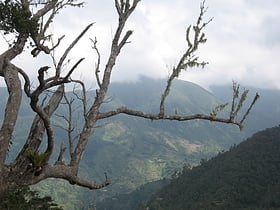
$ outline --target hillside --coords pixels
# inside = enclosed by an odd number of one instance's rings
[[[105,209],[114,210],[132,210],[142,205],[143,203],[148,202],[151,197],[151,195],[155,194],[157,192],[165,186],[170,183],[170,179],[164,179],[160,180],[147,183],[141,186],[134,191],[130,193],[118,194],[109,198],[105,199],[102,201],[95,204],[89,207],[93,208],[94,207],[99,210],[107,210]]]
[[[227,149],[232,145],[240,142],[251,134],[255,127],[259,127],[259,123],[269,125],[271,119],[262,118],[265,113],[257,113],[254,108],[247,122],[254,116],[256,120],[251,123],[247,123],[244,129],[241,133],[237,127],[198,120],[189,122],[151,121],[123,115],[106,120],[100,123],[90,141],[81,166],[81,175],[95,181],[103,181],[105,171],[113,183],[104,190],[94,192],[69,185],[68,182],[50,180],[39,184],[37,189],[53,196],[59,203],[68,204],[67,209],[74,206],[91,203],[97,200],[113,196],[118,193],[129,193],[143,184],[169,176],[182,167],[186,162],[192,165],[197,164],[200,159],[211,157],[219,151]],[[165,84],[165,80],[154,80],[143,78],[135,83],[113,83],[108,94],[108,103],[104,103],[104,110],[124,105],[144,111],[157,112],[161,93]],[[208,91],[193,83],[177,80],[175,83],[167,102],[167,112],[172,113],[176,112],[181,113],[210,113],[212,109],[222,101]],[[28,133],[28,127],[32,120],[33,114],[28,106],[28,100],[24,97],[17,127],[17,131],[14,135],[14,141],[9,154],[9,158],[13,159]],[[61,140],[66,139],[66,134],[63,130],[56,127],[55,131],[56,139]],[[270,108],[270,113],[277,119],[279,112]],[[0,92],[2,99],[7,95],[4,89],[0,87]],[[65,113],[66,108],[62,106],[56,113],[61,114]],[[63,124],[60,119],[54,118],[54,124]],[[89,95],[88,100],[95,96],[93,90]],[[2,108],[5,100],[1,100],[0,104]],[[280,98],[276,99],[280,105]],[[78,102],[74,107],[79,107]],[[3,113],[0,112],[0,120]],[[79,125],[77,117],[77,127]]]
[[[203,163],[199,166],[192,169],[185,169],[179,177],[173,181],[154,196],[152,200],[148,202],[147,207],[151,210],[175,210],[190,209],[190,210],[207,209],[280,209],[280,139],[280,127],[278,126],[257,133],[236,147],[232,147],[229,151],[222,153],[208,161]]]

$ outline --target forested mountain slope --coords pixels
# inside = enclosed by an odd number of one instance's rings
[[[71,186],[66,182],[48,181],[40,184],[40,190],[53,195],[57,202],[77,206],[115,195],[117,193],[125,193],[130,192],[142,184],[169,176],[175,171],[182,167],[183,163],[196,164],[202,158],[207,158],[240,142],[250,135],[258,127],[271,124],[271,119],[262,117],[266,114],[258,111],[254,108],[243,130],[240,132],[238,128],[233,126],[199,120],[187,122],[151,121],[129,116],[120,115],[100,123],[90,141],[81,166],[81,175],[98,182],[103,180],[105,171],[112,181],[112,185],[101,191],[91,191]],[[144,111],[158,113],[160,97],[166,80],[154,80],[142,77],[137,83],[113,83],[103,108],[107,110],[113,107],[126,106]],[[178,80],[175,81],[166,105],[167,112],[181,114],[204,113],[209,114],[215,106],[224,102],[216,97],[210,92],[193,83]],[[24,98],[17,126],[17,131],[14,135],[14,141],[10,149],[9,158],[12,160],[28,134],[28,129],[33,117],[28,100]],[[55,149],[59,150],[60,143],[68,138],[65,131],[55,126],[55,135],[57,140]],[[5,88],[0,88],[1,99],[0,106],[4,107],[6,92]],[[269,108],[270,114],[279,120],[279,111]],[[52,120],[54,125],[64,125],[62,120],[56,117]],[[62,106],[56,114],[65,114],[66,107]],[[90,90],[88,100],[91,100],[95,92]],[[273,97],[273,102],[280,104],[280,98]],[[260,100],[255,107],[262,106],[262,94]],[[78,116],[75,125],[80,126]],[[80,107],[77,99],[75,107]],[[69,96],[74,97],[70,91]],[[77,115],[79,110],[75,109]],[[0,118],[4,115],[2,111]]]
[[[206,162],[202,162],[201,165],[192,169],[186,168],[178,178],[174,180],[160,191],[153,198],[146,206],[150,210],[177,210],[187,209],[191,210],[208,209],[280,209],[280,130],[279,126],[264,130],[255,134],[247,140],[225,152]]]

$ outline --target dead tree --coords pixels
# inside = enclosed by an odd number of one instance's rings
[[[248,109],[240,119],[236,117],[246,98],[248,91],[239,94],[239,86],[235,84],[230,112],[228,118],[219,117],[218,112],[224,109],[226,104],[214,107],[212,113],[207,114],[181,115],[168,115],[165,111],[165,102],[170,92],[173,80],[179,76],[181,72],[192,67],[203,67],[208,63],[200,61],[196,54],[201,44],[207,42],[203,30],[211,20],[203,22],[203,16],[206,11],[204,1],[201,5],[197,21],[193,26],[189,26],[186,31],[186,49],[179,61],[173,68],[161,97],[158,113],[146,113],[140,110],[134,110],[124,106],[102,113],[100,108],[104,102],[115,64],[122,49],[129,41],[132,31],[124,31],[125,24],[141,0],[115,0],[115,6],[118,16],[118,25],[112,40],[110,54],[104,69],[100,69],[100,55],[96,44],[97,40],[92,40],[93,48],[98,56],[95,72],[97,87],[95,97],[92,104],[87,104],[85,87],[82,82],[71,78],[72,73],[77,69],[83,58],[79,58],[69,71],[63,73],[62,69],[68,54],[93,24],[88,25],[69,46],[59,60],[52,66],[41,66],[37,72],[38,86],[33,85],[27,69],[23,69],[13,63],[13,59],[22,53],[26,46],[32,43],[29,47],[31,56],[36,57],[41,53],[49,56],[59,45],[63,38],[59,38],[52,46],[48,45],[51,35],[46,33],[49,26],[54,19],[58,11],[69,6],[82,7],[82,3],[72,0],[60,0],[36,1],[23,0],[19,1],[1,1],[0,9],[12,8],[1,13],[0,30],[7,34],[13,34],[15,38],[6,51],[0,55],[0,76],[4,78],[7,90],[9,95],[6,104],[5,113],[0,130],[0,195],[8,190],[35,184],[48,178],[57,178],[67,180],[72,184],[76,184],[91,189],[99,189],[110,184],[106,174],[104,183],[97,183],[83,179],[78,176],[79,165],[89,139],[92,134],[98,120],[122,114],[154,120],[168,120],[185,121],[198,119],[233,124],[242,128],[242,124],[258,97],[257,93]],[[60,154],[53,154],[56,142],[51,117],[61,103],[65,93],[64,85],[76,83],[81,85],[84,96],[80,98],[84,107],[82,116],[85,121],[74,145],[71,136],[71,118],[65,118],[68,122],[70,162],[64,163],[63,158],[66,147],[61,145]],[[30,106],[36,115],[34,119],[24,145],[13,162],[7,165],[6,160],[9,147],[15,127],[22,97],[22,86],[20,78],[22,76],[24,93],[30,100]],[[39,152],[43,141],[46,141],[47,147],[44,152]],[[58,157],[54,164],[49,163],[50,157]],[[46,91],[50,96],[42,99]],[[66,102],[71,108],[71,100]]]

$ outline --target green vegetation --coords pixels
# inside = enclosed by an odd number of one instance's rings
[[[47,196],[51,195],[52,199],[57,203],[65,210],[77,210],[84,206],[88,206],[90,204],[87,204],[83,203],[83,196],[88,198],[88,196],[85,192],[86,190],[81,187],[78,187],[73,185],[69,185],[69,182],[68,182],[64,180],[57,180],[49,179],[42,182],[38,185],[34,187],[31,188],[39,192],[41,196]]]
[[[33,18],[31,12],[30,12],[28,7],[28,3],[23,4],[18,1],[5,0],[0,2],[0,30],[3,30],[6,34],[11,33],[17,33],[22,35],[24,34],[33,36],[33,35],[37,34],[38,30],[38,21]]]
[[[28,188],[29,187],[25,187],[8,193],[5,196],[0,198],[0,209],[7,210],[28,210],[32,209],[41,210],[62,210],[62,208],[57,205],[58,204],[53,203],[52,199],[50,196],[40,197],[37,191],[33,191]]]
[[[128,210],[132,210],[143,204],[148,201],[153,194],[158,191],[163,187],[170,183],[170,180],[167,179],[146,183],[131,193],[121,194],[112,197],[104,200],[101,202],[97,203],[96,208],[96,209],[101,210],[105,209],[116,210],[122,210],[120,209]]]
[[[206,159],[216,154],[220,151],[229,149],[230,145],[237,144],[257,130],[275,123],[280,110],[274,104],[280,104],[280,97],[274,97],[280,93],[257,90],[262,96],[250,115],[243,131],[239,132],[237,128],[221,124],[201,121],[185,122],[173,122],[153,121],[129,117],[121,115],[101,122],[95,132],[95,136],[90,141],[81,166],[81,176],[97,182],[103,181],[105,171],[112,182],[111,185],[102,190],[94,192],[75,186],[70,185],[66,182],[51,179],[40,183],[34,188],[46,195],[51,195],[56,202],[63,205],[67,209],[79,209],[83,204],[86,206],[92,203],[96,203],[106,198],[110,199],[120,194],[126,195],[146,183],[171,176],[175,171],[179,171],[186,162],[195,166],[202,158]],[[106,109],[123,105],[148,112],[156,110],[159,98],[154,97],[160,92],[166,81],[143,78],[135,83],[113,83],[108,95],[112,101],[103,107]],[[219,104],[226,103],[220,101],[209,92],[194,84],[179,80],[175,82],[166,108],[169,113],[174,113],[175,109],[179,113],[196,113],[200,112],[209,113]],[[17,141],[12,144],[8,158],[12,160],[24,141],[23,137],[28,135],[30,125],[33,114],[28,106],[28,100],[24,97],[14,138],[23,141]],[[67,139],[66,133],[61,129],[55,127],[57,143],[54,149],[59,150],[61,141]],[[73,104],[76,111],[73,115],[75,124],[79,127],[79,122],[77,117],[79,104]],[[6,90],[0,88],[0,94],[4,99],[7,95]],[[54,118],[54,125],[64,125],[59,119]],[[65,114],[63,105],[56,113]],[[0,105],[4,106],[5,100],[0,100]],[[230,95],[230,86],[222,90],[228,90]],[[94,93],[88,92],[92,98]],[[4,114],[0,112],[0,119]],[[149,90],[149,95],[144,94]]]
[[[41,166],[44,162],[47,155],[48,154],[43,153],[39,153],[31,151],[28,151],[27,154],[27,156],[30,160],[35,166]]]
[[[179,177],[173,180],[169,185],[165,187],[150,200],[147,205],[150,210],[191,209],[189,210],[208,209],[273,209],[280,209],[280,140],[280,128],[279,126],[256,133],[246,141],[235,147],[233,147],[228,151],[220,154],[208,161],[201,161],[201,165],[192,169],[186,168]]]

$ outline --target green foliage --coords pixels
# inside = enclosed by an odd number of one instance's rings
[[[37,191],[31,191],[29,188],[25,187],[24,188],[18,189],[14,191],[8,193],[4,196],[0,198],[0,209],[5,209],[16,210],[20,209],[21,210],[31,210],[29,209],[44,210],[48,209],[51,210],[62,210],[62,208],[57,205],[58,204],[53,203],[52,199],[50,196],[40,197]]]
[[[59,204],[63,209],[68,210],[73,210],[80,209],[84,205],[89,205],[82,202],[84,201],[83,197],[90,197],[90,191],[81,187],[77,187],[76,185],[69,185],[69,182],[64,180],[59,180],[47,179],[32,187],[32,189],[33,189],[39,192],[41,196],[46,196],[51,195],[51,196],[55,203]]]
[[[31,160],[35,167],[36,166],[42,166],[42,165],[46,159],[48,155],[47,153],[41,153],[30,151],[27,152],[27,157]]]
[[[155,195],[153,199],[148,203],[149,209],[160,209],[164,210],[171,209],[216,209],[270,209],[280,209],[280,169],[280,140],[280,127],[276,127],[257,133],[236,147],[232,147],[230,151],[221,153],[216,157],[208,161],[204,161],[200,166],[196,167],[191,170],[187,169],[183,171],[182,175],[175,179],[161,191]]]
[[[41,173],[43,169],[43,168],[47,161],[49,156],[48,153],[40,153],[32,151],[28,151],[26,155],[29,160],[31,164],[30,165],[30,169],[32,173],[34,173],[35,176],[39,176]]]
[[[0,1],[0,30],[3,30],[5,34],[14,33],[30,35],[35,35],[38,31],[38,22],[36,19],[32,18],[32,15],[29,9],[29,5],[26,3],[22,3],[19,1],[6,0],[4,1]]]

